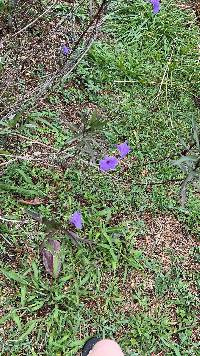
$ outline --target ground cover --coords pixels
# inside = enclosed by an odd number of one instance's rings
[[[198,240],[200,229],[199,213],[200,205],[198,182],[188,185],[185,205],[181,207],[180,198],[181,183],[186,175],[171,162],[181,157],[185,150],[183,140],[188,145],[190,154],[197,155],[196,147],[190,148],[193,122],[199,123],[198,35],[199,31],[196,17],[191,7],[178,6],[175,2],[163,1],[159,15],[153,16],[150,4],[140,1],[118,1],[113,3],[100,34],[88,53],[68,79],[60,85],[52,88],[46,97],[38,101],[36,106],[18,118],[1,138],[2,148],[20,157],[5,166],[5,155],[1,160],[0,192],[1,240],[0,314],[1,346],[1,355],[76,355],[89,335],[98,334],[104,337],[114,337],[121,345],[126,355],[198,355],[198,324],[197,319],[198,297],[198,263],[199,259]],[[41,257],[40,248],[43,240],[50,237],[59,240],[62,245],[62,268],[58,279],[52,279],[45,271]],[[127,140],[132,150],[120,163],[114,171],[105,173],[99,170],[99,160],[106,155],[118,155],[116,145]],[[76,210],[81,211],[85,228],[79,232],[79,237],[88,239],[94,244],[80,243],[76,246],[66,233],[70,216]],[[6,96],[4,91],[1,109],[5,110]],[[51,51],[59,46],[55,40]],[[40,69],[45,57],[39,58]],[[78,14],[84,18],[84,11]],[[20,158],[29,156],[32,160]],[[34,58],[34,50],[29,59]]]

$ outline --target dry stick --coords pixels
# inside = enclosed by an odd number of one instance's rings
[[[12,163],[12,162],[20,160],[29,161],[41,162],[47,164],[48,164],[48,166],[56,168],[55,167],[55,163],[54,165],[49,163],[49,162],[44,161],[44,157],[43,159],[39,158],[37,158],[30,156],[17,156],[5,154],[0,154],[0,158],[2,156],[7,157],[11,157],[12,159],[6,162],[1,163],[0,166],[1,167],[6,166]]]
[[[41,146],[52,150],[56,152],[60,151],[59,150],[55,148],[54,148],[51,146],[41,142],[37,140],[33,140],[27,137],[20,134],[14,133],[8,133],[8,135],[12,136],[16,136],[20,138],[24,139],[30,143],[31,144],[37,144]]]
[[[33,104],[36,100],[38,98],[48,90],[52,85],[54,83],[63,76],[65,77],[69,75],[76,67],[88,51],[96,38],[96,33],[99,26],[98,25],[100,21],[100,16],[104,10],[104,8],[107,4],[107,0],[104,0],[101,5],[94,18],[89,24],[84,32],[80,36],[73,49],[73,53],[81,41],[93,26],[95,26],[92,32],[92,34],[86,42],[86,44],[81,53],[77,56],[69,63],[68,63],[60,70],[56,72],[48,79],[44,83],[39,86],[30,94],[23,97],[23,99],[18,102],[6,116],[1,119],[1,122],[8,120],[12,120],[16,114],[23,111],[28,105]],[[32,97],[32,100],[29,98]],[[24,104],[24,100],[26,100],[25,102]]]
[[[83,33],[82,33],[77,41],[74,46],[73,49],[74,51],[77,48],[81,41],[88,32],[89,30],[95,23],[96,21],[96,27],[98,23],[98,20],[100,20],[100,17],[103,12],[104,12],[106,7],[108,3],[108,0],[103,0],[102,3],[99,8],[97,12],[94,16],[92,20],[91,20]]]
[[[38,19],[42,17],[51,10],[51,8],[56,4],[56,0],[54,3],[41,14],[31,22],[23,28],[17,32],[15,33],[11,36],[9,37],[15,37],[24,31],[32,25],[38,21]],[[55,28],[56,28],[61,24],[63,20],[61,20],[57,25],[54,29],[55,31]],[[8,84],[7,86],[3,91],[1,94],[2,95],[4,94],[8,86]],[[7,56],[8,55],[9,57],[9,52],[11,51],[7,51],[5,55]],[[0,43],[1,44],[2,44],[6,41],[4,40],[2,40]],[[52,28],[50,31],[51,34],[52,30]],[[6,40],[9,41],[9,38]],[[5,83],[7,84],[7,82]]]
[[[171,179],[158,182],[152,182],[142,183],[138,182],[137,184],[137,182],[133,182],[133,184],[141,186],[146,186],[161,185],[174,183],[178,183],[183,181],[183,178],[178,178],[180,179]]]
[[[8,161],[4,162],[0,164],[0,167],[7,166],[12,163],[18,160],[17,159],[17,158],[13,159],[12,159]]]
[[[29,161],[40,162],[54,168],[59,167],[59,165],[49,163],[49,159],[51,158],[55,160],[55,153],[57,156],[58,152],[57,150],[54,154],[50,154],[41,152],[38,153],[39,158],[38,158],[35,156],[23,156],[19,155],[17,156],[10,154],[6,154],[0,153],[0,157],[11,157],[11,159],[9,161],[1,163],[0,166],[0,167],[7,166],[12,163],[19,160]],[[71,158],[74,156],[69,154],[68,156],[65,156],[65,158]],[[41,156],[45,156],[44,158],[40,158]],[[48,162],[47,160],[48,158]]]
[[[17,103],[15,105],[11,111],[4,117],[1,119],[1,123],[2,122],[6,120],[12,120],[15,116],[18,113],[23,112],[32,102],[32,104],[43,94],[52,86],[52,84],[62,76],[68,76],[76,67],[85,55],[91,46],[95,38],[93,37],[91,41],[77,58],[74,59],[74,64],[72,60],[71,63],[65,65],[61,71],[55,73],[48,79],[43,83],[32,91],[31,94],[29,94],[25,96]]]
[[[52,9],[52,8],[56,3],[56,1],[54,1],[52,5],[51,5],[41,14],[31,22],[28,24],[23,28],[17,32],[15,33],[14,34],[12,37],[15,37],[20,34],[35,23],[42,17]]]
[[[54,3],[50,6],[41,14],[23,28],[18,31],[11,36],[13,38],[14,38],[20,34],[35,23],[42,17],[51,10],[51,9],[56,3],[56,1],[54,1]],[[4,89],[4,91],[0,94],[3,95],[5,93],[6,89]],[[1,43],[2,45],[5,41],[5,39],[1,41]],[[9,52],[7,52],[6,55],[9,55]],[[9,41],[9,38],[8,39]],[[8,85],[7,86],[8,88]]]

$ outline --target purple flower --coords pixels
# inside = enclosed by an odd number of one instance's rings
[[[119,151],[121,158],[124,158],[131,150],[130,146],[128,144],[126,140],[125,142],[120,144],[121,145],[116,145]]]
[[[62,53],[65,55],[69,54],[70,52],[70,48],[65,45],[63,45],[62,49]]]
[[[156,14],[160,11],[160,0],[149,0],[150,4],[151,3],[153,7],[153,13]]]
[[[74,225],[77,229],[82,229],[83,221],[82,216],[80,212],[77,211],[73,213],[70,219],[70,223]]]
[[[99,163],[101,171],[105,171],[114,170],[116,167],[118,163],[118,159],[116,157],[112,156],[105,156],[105,158],[101,160],[100,161]]]

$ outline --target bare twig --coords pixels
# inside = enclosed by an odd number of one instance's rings
[[[73,49],[74,50],[78,47],[82,39],[83,39],[90,29],[91,28],[92,28],[94,24],[96,28],[97,26],[99,21],[102,14],[105,10],[106,7],[108,3],[108,0],[103,0],[98,10],[94,16],[91,20],[83,33],[82,33],[77,41],[74,46]]]
[[[171,179],[155,182],[148,182],[144,183],[138,182],[133,182],[134,185],[145,186],[149,187],[148,186],[160,185],[164,185],[176,183],[179,183],[183,181],[183,178],[179,178],[177,179]]]
[[[61,78],[65,78],[71,74],[71,73],[76,67],[80,62],[82,59],[86,54],[95,40],[96,36],[92,36],[89,40],[82,52],[72,61],[71,62],[66,64],[60,71],[53,74],[52,76],[39,86],[30,93],[25,96],[18,102],[16,104],[12,109],[6,116],[1,119],[2,122],[7,120],[11,120],[15,117],[17,113],[21,113],[26,109],[32,104],[32,108],[37,99],[41,97],[47,90]]]
[[[58,149],[54,148],[51,146],[37,140],[32,140],[32,139],[17,133],[9,133],[8,131],[7,135],[11,136],[15,136],[23,139],[27,141],[31,144],[37,144],[43,147],[47,148],[56,152],[59,151]]]
[[[52,164],[46,161],[45,159],[46,157],[50,158],[50,154],[48,157],[48,154],[44,153],[39,153],[38,156],[40,157],[45,155],[45,157],[43,158],[38,158],[30,156],[25,156],[17,155],[17,156],[9,154],[0,154],[0,158],[2,156],[7,157],[11,157],[11,159],[9,161],[1,163],[0,166],[1,167],[6,166],[14,162],[19,160],[26,161],[31,161],[44,163],[51,167],[55,168],[55,164]]]
[[[56,3],[56,1],[54,1],[43,13],[36,17],[33,21],[29,23],[24,27],[15,33],[14,33],[12,37],[14,38],[15,37],[22,33],[24,31],[28,29],[26,28],[28,28],[34,24],[41,18],[51,10]]]
[[[90,48],[96,38],[97,31],[101,23],[101,16],[104,12],[108,1],[107,0],[103,0],[97,12],[92,19],[75,44],[69,57],[69,61],[60,69],[53,74],[43,83],[37,87],[30,93],[26,95],[20,100],[17,101],[8,114],[7,114],[1,119],[2,123],[4,121],[11,120],[15,117],[17,113],[21,113],[31,105],[33,106],[37,99],[43,95],[52,85],[56,83],[62,78],[68,77],[71,73],[77,66],[86,54]],[[73,56],[73,53],[75,53],[81,42],[86,36],[87,38],[85,42],[84,46],[78,55]]]
[[[16,157],[15,159],[12,159],[8,161],[4,162],[0,164],[0,167],[7,166],[12,163],[16,161],[17,161]]]

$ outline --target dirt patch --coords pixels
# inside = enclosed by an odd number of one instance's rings
[[[200,4],[199,0],[195,0],[193,1],[189,1],[185,3],[178,2],[177,5],[177,7],[183,10],[187,10],[189,9],[193,10],[196,16],[197,20],[197,21],[200,25]]]
[[[194,237],[189,235],[185,230],[181,224],[175,217],[171,216],[164,215],[156,217],[152,217],[152,216],[148,214],[142,217],[148,228],[149,233],[137,239],[136,244],[136,248],[144,250],[144,254],[152,258],[158,259],[162,264],[163,268],[165,271],[169,270],[172,264],[172,260],[170,256],[170,252],[172,252],[174,256],[183,257],[183,267],[192,270],[197,270],[197,264],[194,259],[191,253],[192,249],[198,246],[198,242]]]
[[[173,291],[173,287],[166,287],[163,293],[159,294],[156,288],[156,280],[158,273],[149,269],[145,266],[143,270],[139,270],[132,268],[125,272],[124,268],[120,268],[116,273],[112,272],[103,272],[101,276],[100,292],[90,298],[81,300],[85,306],[96,313],[103,315],[111,308],[114,315],[122,315],[126,318],[141,312],[147,313],[149,316],[156,317],[162,312],[172,321],[173,325],[176,325],[178,321],[176,311],[176,306],[173,301],[177,298]],[[194,280],[194,273],[196,273],[198,267],[191,250],[197,246],[197,242],[195,238],[189,235],[181,224],[175,217],[161,215],[156,218],[147,213],[143,218],[147,227],[148,231],[145,235],[137,238],[135,249],[142,250],[149,261],[154,260],[160,264],[160,271],[163,276],[167,275],[171,283],[174,284],[172,268],[181,267],[182,274],[179,278],[187,283],[188,289],[195,296],[199,295]],[[109,298],[113,300],[112,307],[107,307],[107,303]],[[123,335],[125,331],[121,330],[117,336]],[[114,301],[117,294],[120,300]],[[97,332],[91,328],[90,332]],[[178,257],[177,262],[173,257]]]
[[[31,1],[27,7],[27,1],[20,0],[13,6],[6,5],[1,9],[0,28],[1,39],[0,42],[1,58],[0,67],[0,84],[1,93],[0,114],[5,115],[14,107],[18,109],[25,99],[30,99],[38,92],[39,84],[51,81],[57,74],[71,59],[75,51],[78,52],[82,45],[83,39],[91,34],[86,30],[91,19],[87,4],[81,3],[81,15],[79,12],[79,7],[72,1],[56,1],[47,6],[43,2]],[[94,15],[99,8],[95,5]],[[42,106],[44,98],[39,100],[41,106]],[[58,99],[59,93],[57,91],[57,97],[52,99]],[[41,90],[41,99],[44,90]],[[63,104],[66,104],[65,99]],[[71,110],[68,114],[71,114]]]

